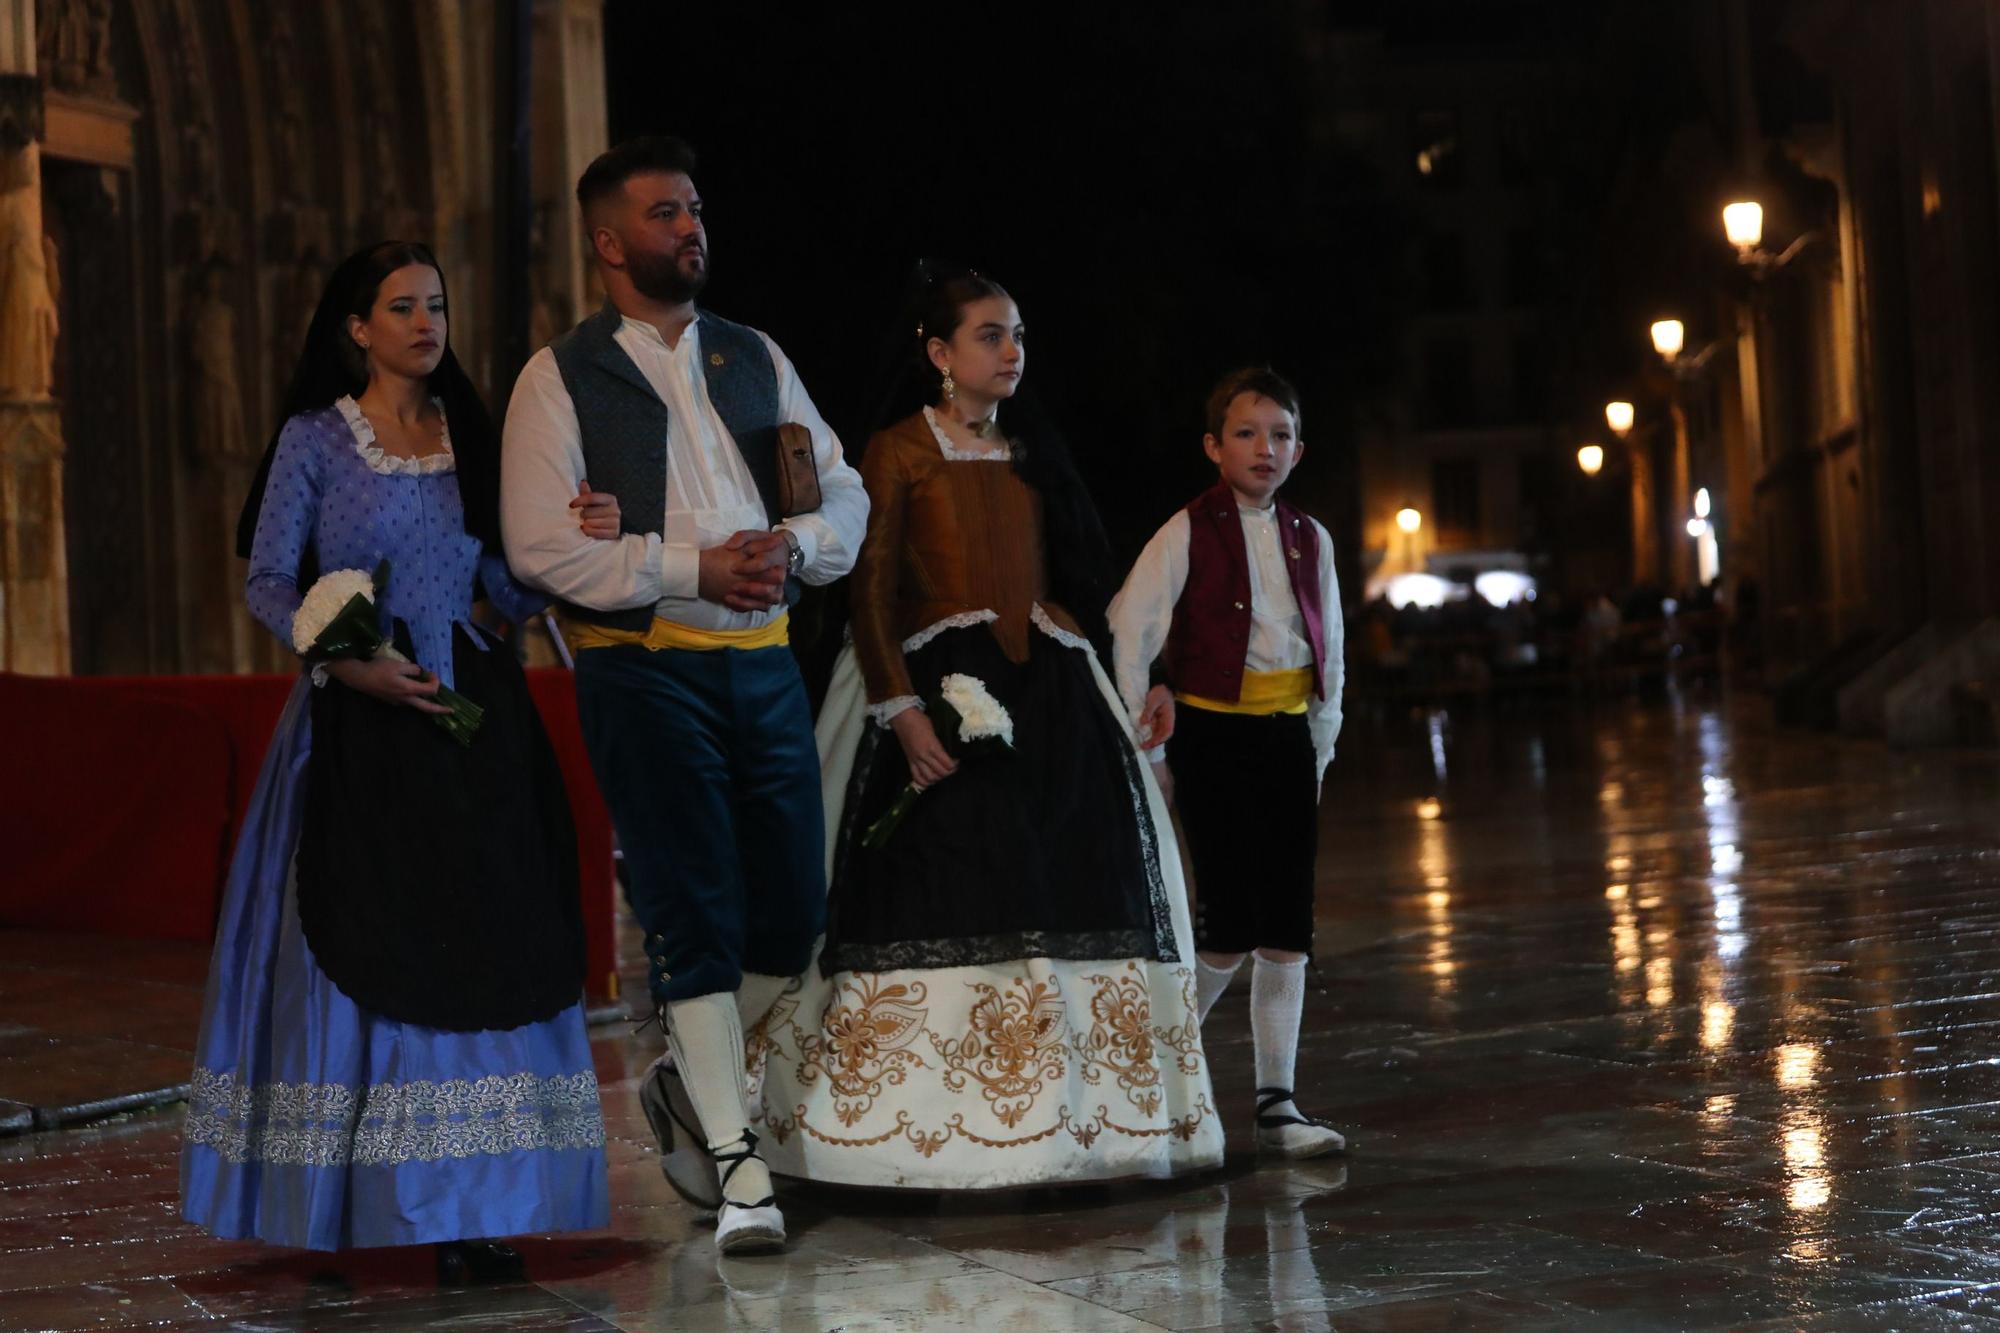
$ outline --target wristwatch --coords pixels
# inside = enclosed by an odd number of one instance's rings
[[[783,537],[788,547],[786,571],[788,577],[796,577],[801,573],[805,560],[801,543],[796,534],[787,528],[780,527],[775,530]]]

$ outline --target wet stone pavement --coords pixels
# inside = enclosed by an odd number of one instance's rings
[[[0,1327],[903,1329],[1388,1329],[1565,1328],[2000,1329],[2000,756],[1967,752],[1908,753],[1770,728],[1760,704],[1691,699],[1487,719],[1434,716],[1350,729],[1325,798],[1318,984],[1309,996],[1300,1075],[1303,1102],[1348,1128],[1357,1146],[1346,1162],[1259,1168],[1247,1147],[1252,1063],[1243,988],[1224,997],[1210,1022],[1210,1052],[1233,1135],[1227,1169],[1192,1181],[937,1201],[793,1190],[786,1203],[796,1242],[782,1258],[724,1261],[661,1180],[633,1089],[659,1038],[600,1028],[596,1048],[610,1126],[614,1220],[607,1233],[523,1241],[533,1282],[515,1288],[439,1292],[425,1252],[314,1256],[210,1240],[175,1219],[178,1109],[0,1140]],[[84,1003],[130,1008],[109,975]]]

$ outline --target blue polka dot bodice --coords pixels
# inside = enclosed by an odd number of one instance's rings
[[[251,613],[291,648],[292,618],[304,595],[296,580],[301,558],[310,544],[322,574],[343,569],[373,570],[385,557],[390,563],[390,580],[378,599],[385,634],[394,618],[407,625],[417,663],[452,684],[452,627],[467,624],[477,582],[502,614],[517,622],[539,610],[546,600],[515,582],[501,557],[465,531],[458,480],[450,450],[418,460],[383,454],[359,408],[348,397],[330,407],[292,417],[281,431],[257,524],[246,591]]]

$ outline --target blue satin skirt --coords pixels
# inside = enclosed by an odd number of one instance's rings
[[[183,1216],[222,1237],[325,1250],[602,1228],[608,1223],[604,1128],[581,1003],[551,1019],[504,1031],[450,1032],[387,1020],[356,1006],[320,971],[300,930],[291,886],[310,738],[309,680],[302,678],[285,709],[264,762],[225,887],[189,1101],[181,1168]]]

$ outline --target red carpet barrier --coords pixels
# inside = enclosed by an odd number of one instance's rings
[[[293,676],[111,677],[43,678],[0,673],[0,734],[5,751],[0,783],[0,925],[205,942],[212,934],[228,859]],[[587,991],[593,1004],[616,998],[612,830],[583,749],[570,673],[532,669],[528,681],[561,765],[577,829],[587,947]]]

